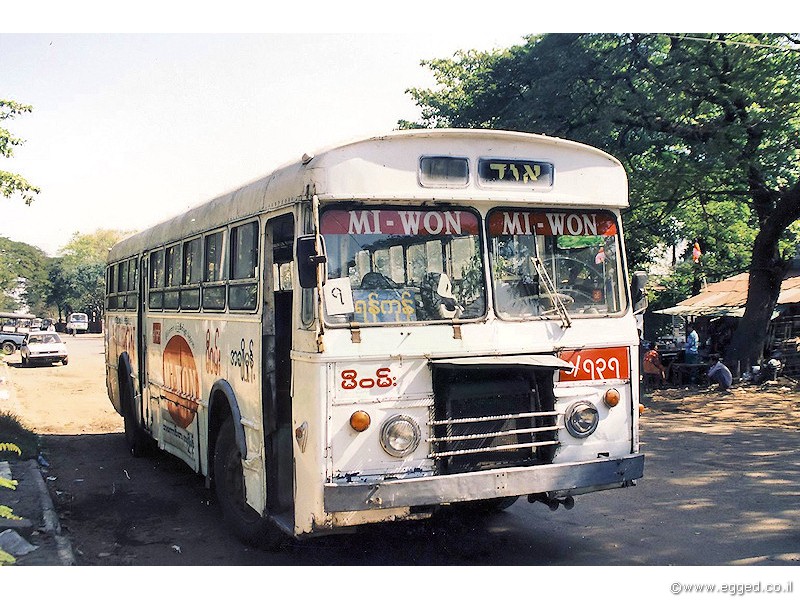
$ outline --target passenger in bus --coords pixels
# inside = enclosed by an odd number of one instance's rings
[[[422,307],[427,320],[456,319],[460,317],[464,311],[464,307],[459,305],[452,292],[452,286],[449,278],[445,273],[432,272],[425,275],[420,285],[420,294],[422,302]]]
[[[401,287],[400,285],[379,272],[370,271],[364,275],[361,282],[360,289],[365,290],[388,289],[396,289]]]

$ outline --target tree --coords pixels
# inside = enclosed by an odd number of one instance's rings
[[[37,314],[45,314],[47,307],[46,298],[49,290],[48,267],[48,258],[42,250],[34,246],[0,237],[0,310],[14,311],[22,308],[23,304],[31,311]]]
[[[100,229],[88,234],[75,233],[67,244],[60,249],[61,256],[53,259],[50,264],[49,279],[51,286],[48,301],[58,308],[59,318],[66,317],[69,313],[78,311],[87,313],[99,319],[104,311],[105,281],[105,264],[109,249],[117,242],[132,232]]]
[[[27,205],[31,204],[35,195],[41,191],[20,175],[0,170],[0,194],[7,198],[20,194]],[[13,118],[20,114],[31,112],[33,107],[10,100],[0,100],[0,121]],[[7,129],[0,127],[0,156],[7,158],[13,157],[14,148],[22,144],[24,140],[13,136]]]
[[[706,239],[702,263],[695,275],[722,278],[745,259],[751,276],[746,310],[729,352],[744,365],[759,359],[787,263],[787,248],[793,248],[798,238],[792,224],[800,218],[800,53],[794,36],[773,34],[550,34],[528,37],[525,44],[489,53],[461,52],[453,58],[422,63],[432,69],[438,85],[435,90],[408,90],[422,108],[421,123],[400,122],[400,127],[425,126],[487,127],[539,132],[574,139],[605,149],[624,163],[631,177],[631,210],[624,214],[631,265],[646,265],[649,251],[660,242],[670,243],[678,237]],[[732,206],[740,216],[734,224],[742,235],[733,241],[721,231]],[[725,257],[729,241],[737,242],[730,257]],[[751,240],[749,252],[742,254],[742,244]]]
[[[98,229],[94,232],[88,234],[74,233],[70,240],[60,251],[63,256],[68,258],[72,261],[80,263],[105,263],[111,247],[123,238],[134,232],[104,229]]]
[[[51,262],[49,268],[49,279],[51,283],[51,287],[47,299],[48,303],[56,307],[58,312],[58,320],[62,321],[72,310],[73,303],[76,303],[76,295],[73,288],[71,279],[64,264],[64,259],[61,257],[56,257]]]

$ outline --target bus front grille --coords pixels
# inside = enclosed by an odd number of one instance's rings
[[[551,463],[557,446],[557,412],[553,410],[552,371],[546,372],[550,376],[549,395],[547,377],[534,370],[504,371],[500,374],[488,369],[466,370],[438,369],[435,375],[435,396],[433,416],[430,422],[430,457],[436,461],[438,470],[441,474],[475,471],[494,468]]]

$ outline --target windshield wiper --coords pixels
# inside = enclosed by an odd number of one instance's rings
[[[557,291],[544,265],[538,255],[531,258],[540,281],[545,289],[561,319],[561,324],[564,329],[571,327],[571,321],[568,312]]]

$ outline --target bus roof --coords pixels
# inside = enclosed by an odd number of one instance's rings
[[[305,156],[245,185],[192,208],[184,213],[119,242],[108,254],[111,262],[270,210],[289,205],[315,193],[321,200],[398,201],[480,202],[533,202],[551,206],[628,207],[626,174],[619,161],[601,150],[576,142],[542,135],[510,131],[463,129],[418,129],[398,131],[385,135],[351,141],[326,148]],[[553,186],[543,191],[504,188],[491,190],[482,188],[473,181],[461,188],[434,188],[421,186],[418,177],[420,156],[456,156],[470,159],[472,166],[479,157],[535,160],[553,163],[555,173]]]

